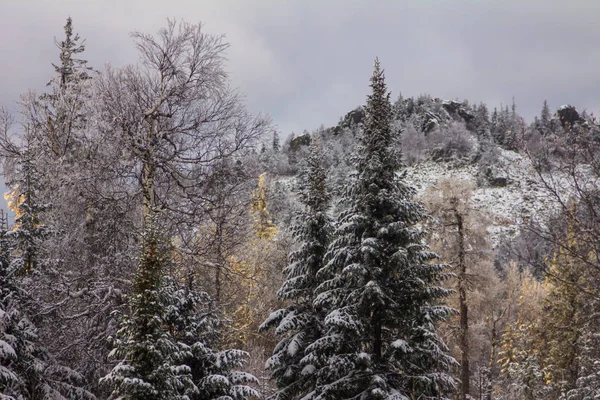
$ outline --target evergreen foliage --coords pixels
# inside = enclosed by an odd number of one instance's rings
[[[0,222],[0,398],[4,399],[25,400],[31,399],[50,400],[92,400],[96,397],[83,388],[83,378],[76,372],[67,367],[58,364],[48,353],[40,342],[36,328],[27,315],[27,306],[31,304],[30,296],[22,289],[18,279],[18,273],[22,270],[14,268],[15,263],[11,263],[11,251],[14,245],[22,236],[15,237],[8,232],[8,226],[4,217]],[[22,262],[16,265],[23,266]]]
[[[221,342],[221,331],[224,327],[225,323],[218,311],[213,309],[210,297],[204,292],[200,292],[194,288],[191,276],[187,285],[183,286],[170,278],[166,285],[166,291],[168,295],[168,304],[166,308],[164,320],[173,338],[182,349],[180,362],[189,367],[192,380],[198,389],[197,393],[188,394],[190,400],[219,399],[243,400],[250,398],[258,398],[260,394],[251,386],[258,383],[257,379],[252,375],[238,369],[244,365],[248,356],[246,352],[236,349],[215,350]]]
[[[159,240],[158,230],[152,217],[147,217],[142,239],[143,244],[135,277],[134,288],[129,300],[130,314],[123,317],[120,329],[114,339],[114,348],[110,356],[120,361],[108,375],[102,378],[102,382],[112,391],[114,397],[132,400],[175,399],[184,393],[196,389],[191,379],[189,367],[173,363],[181,352],[178,345],[164,328],[164,317],[166,294],[163,284],[163,276],[168,261],[165,251]]]
[[[74,159],[73,150],[81,146],[80,130],[84,127],[86,122],[85,103],[87,96],[85,82],[93,78],[90,74],[92,68],[87,66],[87,61],[77,57],[85,51],[85,41],[80,38],[78,34],[73,34],[72,20],[69,16],[64,27],[65,37],[61,42],[55,40],[55,44],[60,51],[59,58],[61,63],[53,65],[56,74],[46,85],[51,87],[51,92],[43,94],[33,104],[35,111],[44,117],[36,120],[37,124],[36,129],[44,133],[40,137],[41,151],[48,151],[51,159],[66,158],[72,163]]]
[[[540,119],[540,123],[542,131],[543,134],[547,134],[550,132],[551,128],[551,115],[549,107],[547,100],[544,100],[543,106],[541,112]]]
[[[0,218],[0,400],[66,400],[119,399],[242,400],[259,397],[256,377],[268,370],[274,384],[263,382],[263,395],[272,400],[447,399],[458,385],[449,370],[461,371],[461,393],[454,398],[577,400],[600,399],[600,284],[599,151],[600,126],[594,116],[563,105],[554,117],[546,101],[532,124],[526,127],[514,103],[496,108],[463,100],[443,100],[427,94],[390,101],[380,64],[376,62],[367,103],[351,110],[337,125],[283,140],[265,117],[248,114],[241,95],[230,86],[224,58],[228,46],[223,37],[206,33],[203,25],[171,21],[155,35],[132,33],[141,60],[136,64],[95,73],[82,58],[86,47],[68,17],[62,38],[54,41],[60,53],[44,94],[26,92],[19,103],[19,129],[10,111],[0,108],[0,158],[15,226]],[[427,200],[426,186],[439,187],[441,175],[453,174],[478,183],[476,201],[460,210],[455,206],[468,198],[464,193],[453,198],[438,189],[439,207],[455,217],[429,218],[415,194]],[[423,240],[431,227],[428,243],[457,266],[459,318],[446,320],[453,300],[441,283],[449,274]],[[483,229],[471,230],[462,217],[477,207],[496,213],[493,221],[471,216]],[[477,246],[478,236],[495,238],[494,250]],[[259,328],[275,335],[256,335],[258,324],[274,309]],[[297,197],[289,194],[298,181],[301,187]],[[449,353],[462,356],[460,369]],[[488,268],[491,257],[495,257],[495,272]],[[412,166],[405,176],[402,161]],[[567,210],[572,200],[581,208]],[[291,178],[306,164],[298,179]]]
[[[475,117],[473,123],[475,131],[477,135],[481,141],[486,141],[491,139],[490,127],[491,123],[488,109],[485,103],[480,103],[480,105],[476,108],[475,113]]]
[[[504,383],[501,387],[501,391],[509,398],[530,400],[551,398],[552,388],[547,384],[543,365],[545,348],[543,337],[544,333],[541,323],[542,311],[542,299],[544,295],[544,286],[528,272],[521,273],[519,289],[517,293],[518,301],[516,309],[516,319],[506,326],[502,335],[498,363],[500,367],[501,379]]]
[[[600,398],[600,336],[598,333],[598,316],[596,313],[592,321],[584,328],[584,333],[580,339],[581,354],[578,358],[579,371],[579,377],[574,388],[568,391],[566,395],[566,400],[595,400]]]
[[[593,310],[586,294],[581,292],[578,288],[586,279],[586,266],[579,257],[585,257],[585,251],[575,236],[576,228],[572,221],[567,232],[569,248],[568,252],[560,248],[556,251],[548,269],[548,276],[546,282],[548,292],[544,300],[545,317],[543,321],[544,340],[546,347],[544,362],[545,377],[548,385],[552,386],[557,393],[565,392],[574,388],[579,374],[579,357],[581,353],[582,336],[585,332],[588,317]]]
[[[248,385],[257,381],[252,375],[231,369],[242,366],[247,353],[237,350],[214,351],[209,347],[217,341],[220,319],[213,313],[206,313],[199,307],[208,303],[206,294],[196,294],[189,288],[183,288],[164,277],[170,263],[169,250],[161,241],[154,215],[146,217],[142,241],[143,245],[135,278],[134,288],[129,300],[131,313],[123,317],[120,329],[114,339],[114,349],[109,356],[120,361],[100,382],[112,391],[112,398],[134,400],[217,399],[241,400],[258,396],[257,392]]]
[[[424,231],[416,225],[425,217],[423,206],[411,199],[415,191],[396,174],[401,165],[399,154],[393,151],[392,110],[380,64],[377,60],[371,82],[372,91],[367,100],[364,128],[355,162],[357,170],[346,191],[347,209],[340,215],[334,236],[325,256],[325,266],[318,271],[317,277],[321,282],[313,305],[327,309],[324,336],[308,347],[304,363],[315,365],[316,388],[312,396],[316,399],[435,399],[443,398],[455,388],[455,380],[447,372],[456,362],[435,330],[435,323],[447,317],[452,310],[440,304],[449,291],[439,286],[440,280],[446,277],[445,265],[430,263],[436,257],[423,242]]]
[[[293,232],[294,237],[300,245],[299,249],[289,254],[290,263],[284,270],[286,280],[278,292],[278,298],[288,302],[287,307],[274,311],[261,326],[260,330],[274,328],[276,334],[283,337],[274,349],[267,365],[276,381],[279,390],[272,398],[281,400],[302,398],[314,390],[315,380],[314,374],[315,368],[310,361],[304,360],[305,350],[322,336],[324,312],[313,305],[315,290],[318,284],[316,277],[317,271],[323,267],[323,259],[329,240],[331,223],[327,214],[330,197],[326,187],[327,176],[323,164],[323,155],[319,139],[313,139],[310,146],[310,152],[306,160],[306,167],[300,177],[301,185],[299,196],[304,208],[297,216]]]

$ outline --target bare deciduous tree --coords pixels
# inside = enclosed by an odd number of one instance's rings
[[[151,207],[159,207],[189,222],[196,222],[208,198],[203,192],[203,180],[221,160],[244,154],[265,131],[269,121],[262,117],[253,117],[244,109],[239,95],[229,87],[224,66],[224,52],[228,46],[221,37],[205,33],[200,25],[169,21],[167,27],[160,30],[157,37],[136,32],[133,36],[141,56],[139,64],[116,70],[111,68],[102,73],[97,81],[96,93],[99,98],[104,132],[112,132],[115,139],[130,155],[133,162],[131,167],[138,179],[145,215]]]

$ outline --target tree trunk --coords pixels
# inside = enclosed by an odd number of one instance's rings
[[[145,160],[143,167],[142,183],[143,197],[143,218],[149,216],[154,209],[154,199],[155,195],[154,192],[154,188],[155,168],[150,160]]]
[[[381,361],[382,349],[382,328],[381,319],[378,312],[374,312],[372,317],[372,321],[374,332],[373,353],[374,361],[377,363]]]
[[[465,256],[465,234],[464,230],[463,217],[458,210],[455,210],[455,215],[458,233],[458,283],[459,301],[460,323],[460,338],[461,360],[460,379],[461,381],[460,400],[466,400],[470,392],[470,379],[469,356],[468,317],[468,311],[466,291],[467,291],[467,280]]]
[[[217,265],[217,266],[215,270],[215,303],[220,309],[221,303],[221,265]]]
[[[153,118],[149,117],[149,128],[146,141],[146,149],[143,151],[141,159],[143,164],[142,169],[142,183],[143,205],[143,223],[145,223],[146,218],[150,216],[155,210],[155,182],[156,166],[154,162],[154,152],[153,146],[156,126],[156,122]]]
[[[493,372],[495,364],[497,343],[498,339],[496,326],[498,322],[503,316],[505,312],[502,312],[500,316],[496,319],[492,318],[491,341],[490,351],[490,355],[488,363],[488,367],[485,392],[484,395],[484,400],[492,400],[493,376]]]

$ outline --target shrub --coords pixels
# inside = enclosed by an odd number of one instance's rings
[[[424,133],[419,131],[411,124],[408,123],[401,135],[401,144],[404,163],[409,166],[416,164],[425,160],[427,156],[427,145]]]
[[[439,129],[427,135],[426,141],[429,152],[434,160],[467,159],[472,157],[476,146],[476,139],[466,129],[464,123],[453,122],[446,128]]]

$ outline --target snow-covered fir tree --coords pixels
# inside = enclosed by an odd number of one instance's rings
[[[43,142],[41,150],[50,151],[50,158],[62,158],[67,157],[72,163],[72,151],[80,145],[79,131],[85,126],[86,116],[84,110],[87,94],[84,83],[91,79],[91,67],[87,67],[87,61],[77,57],[85,51],[85,41],[81,40],[78,34],[73,34],[72,20],[69,16],[64,27],[65,37],[62,41],[54,41],[60,52],[60,64],[53,64],[56,75],[46,84],[51,87],[51,92],[42,94],[38,100],[29,105],[33,115],[39,118],[31,118],[39,124],[36,128],[42,134],[40,138]]]
[[[77,373],[69,368],[59,365],[47,352],[39,340],[36,328],[27,315],[27,307],[32,302],[26,291],[22,289],[17,276],[19,271],[11,267],[11,255],[14,239],[9,233],[6,218],[0,219],[0,399],[25,400],[31,399],[50,400],[94,400],[94,396],[83,388],[84,383],[82,377]]]
[[[252,375],[241,370],[249,356],[246,352],[236,349],[217,350],[222,338],[221,332],[226,325],[219,312],[213,308],[211,298],[204,292],[195,290],[190,276],[185,287],[172,279],[167,283],[168,303],[164,319],[174,339],[183,350],[181,361],[189,367],[192,380],[198,389],[197,392],[188,394],[189,400],[220,399],[242,400],[252,398],[259,398],[259,393],[251,386],[258,384],[258,380]]]
[[[393,151],[394,132],[391,127],[392,111],[382,69],[377,59],[371,82],[372,93],[367,97],[366,115],[358,153],[355,158],[356,172],[346,191],[347,210],[341,213],[333,239],[325,256],[326,265],[316,275],[320,281],[314,306],[327,308],[324,336],[308,347],[305,363],[315,366],[316,388],[307,399],[443,399],[456,387],[455,380],[447,371],[457,362],[448,354],[448,349],[436,332],[435,324],[453,311],[441,303],[448,291],[440,286],[440,281],[446,277],[446,266],[432,263],[436,257],[423,242],[424,231],[417,225],[425,216],[423,205],[412,200],[414,192],[397,173],[401,166],[400,155]]]
[[[544,100],[540,116],[540,127],[543,134],[548,134],[551,128],[551,114],[549,106],[547,100]]]
[[[183,358],[182,350],[165,326],[164,315],[168,296],[164,284],[164,276],[169,259],[164,246],[161,241],[153,212],[145,218],[142,236],[142,247],[135,277],[134,287],[129,300],[130,313],[124,316],[114,341],[114,348],[109,357],[120,360],[110,373],[100,381],[112,391],[112,398],[132,400],[163,400],[180,398],[184,394],[198,392],[192,381],[190,367],[177,362]]]
[[[317,271],[323,267],[323,261],[330,237],[331,224],[327,211],[330,199],[326,186],[326,172],[323,165],[323,155],[319,139],[313,139],[310,148],[310,152],[306,160],[307,165],[300,177],[301,185],[299,197],[304,209],[298,214],[293,231],[293,235],[300,245],[299,249],[289,254],[290,263],[284,270],[286,280],[278,292],[278,298],[288,302],[287,307],[274,311],[259,329],[263,330],[274,328],[277,335],[282,336],[281,341],[276,345],[267,365],[277,383],[278,391],[271,397],[280,400],[302,398],[315,390],[314,366],[307,360],[303,361],[306,348],[322,336],[324,313],[313,305],[314,293],[318,283],[316,277]]]
[[[161,240],[154,211],[145,218],[142,241],[143,245],[135,278],[134,288],[130,298],[130,314],[124,316],[120,328],[114,340],[115,347],[110,356],[120,361],[100,382],[112,391],[111,398],[132,400],[219,399],[241,400],[259,396],[248,384],[257,382],[253,375],[233,370],[243,364],[246,353],[238,350],[214,351],[209,347],[218,337],[218,319],[211,313],[202,312],[199,308],[203,296],[197,295],[189,289],[180,288],[174,281],[165,278],[165,274],[171,261],[168,256],[169,250]]]

